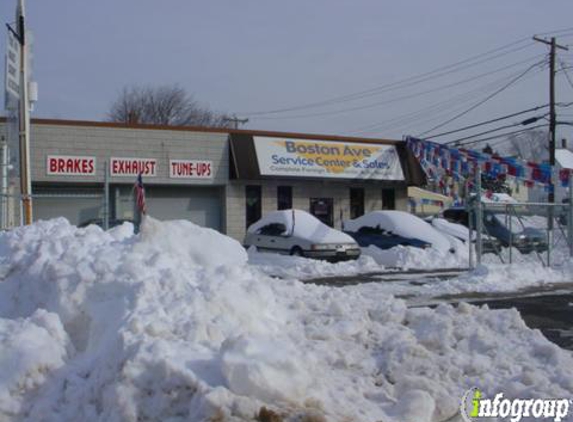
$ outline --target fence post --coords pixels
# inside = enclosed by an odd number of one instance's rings
[[[481,195],[481,169],[478,164],[476,171],[476,199],[477,203],[476,214],[476,246],[477,264],[480,265],[482,257],[482,242],[483,220],[482,204]]]
[[[465,205],[468,215],[468,227],[469,231],[468,232],[469,235],[468,240],[468,244],[469,266],[471,270],[475,268],[474,262],[473,249],[473,234],[474,230],[473,223],[473,204],[471,199],[471,195],[469,191],[469,182],[466,182],[465,197]]]
[[[569,172],[569,184],[568,199],[569,197],[568,214],[567,225],[568,241],[570,257],[573,257],[573,172]]]
[[[109,169],[108,162],[104,160],[104,198],[103,205],[104,209],[103,210],[103,226],[104,230],[109,230]]]
[[[509,218],[509,233],[510,231],[509,240],[509,263],[512,264],[512,257],[513,239],[512,222],[513,218],[512,217],[512,213],[509,213],[508,210],[511,206],[510,204],[506,204],[505,208],[506,214]]]

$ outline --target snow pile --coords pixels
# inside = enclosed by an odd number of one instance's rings
[[[442,421],[456,414],[463,392],[474,385],[489,395],[501,390],[509,397],[570,397],[573,391],[573,375],[563,369],[573,367],[573,357],[526,327],[516,311],[496,311],[464,305],[457,308],[443,305],[435,309],[407,309],[405,303],[385,295],[366,294],[360,289],[336,289],[268,278],[246,264],[247,256],[240,244],[213,231],[182,221],[161,223],[147,217],[139,235],[133,235],[129,224],[104,232],[95,226],[79,230],[60,218],[0,234],[0,394],[0,421],[86,422],[187,421],[252,421],[264,405],[282,416],[284,421],[306,420],[416,422]]]
[[[458,240],[459,246],[452,252],[446,252],[433,248],[423,249],[411,247],[399,246],[386,250],[380,249],[374,246],[370,246],[366,248],[362,248],[363,255],[373,258],[379,265],[394,268],[398,268],[406,270],[411,269],[463,268],[467,268],[469,264],[467,249],[464,249],[462,242]]]
[[[323,260],[319,260],[302,257],[262,252],[257,251],[255,247],[248,248],[248,263],[262,272],[270,276],[291,279],[306,280],[315,278],[337,276],[349,276],[366,273],[384,271],[384,266],[379,264],[371,257],[364,254],[364,248],[361,256],[356,260],[333,263]]]

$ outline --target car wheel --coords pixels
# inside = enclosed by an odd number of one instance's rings
[[[294,246],[290,251],[290,255],[295,256],[303,256],[303,253],[301,248],[297,246]]]

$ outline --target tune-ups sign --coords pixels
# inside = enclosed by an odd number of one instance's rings
[[[96,162],[95,157],[79,156],[73,156],[47,155],[47,175],[82,175],[91,176],[95,175],[96,167]]]
[[[213,179],[212,161],[188,160],[170,160],[169,167],[170,171],[169,176],[171,178],[182,178],[205,179]]]

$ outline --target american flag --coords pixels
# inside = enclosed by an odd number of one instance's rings
[[[139,173],[134,187],[135,191],[136,207],[137,211],[142,214],[146,214],[146,209],[145,190],[142,179],[142,175],[143,174]]]

